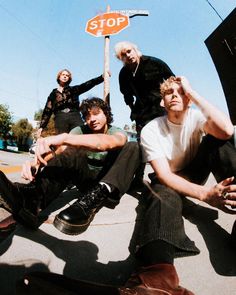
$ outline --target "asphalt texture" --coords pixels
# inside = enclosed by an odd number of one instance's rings
[[[128,249],[139,213],[138,200],[141,196],[141,190],[133,191],[123,196],[118,206],[114,210],[104,207],[99,211],[86,231],[76,236],[70,236],[62,233],[55,228],[52,223],[56,214],[76,198],[77,192],[75,189],[63,193],[46,211],[49,217],[37,230],[31,230],[19,225],[9,234],[1,234],[0,241],[0,295],[15,295],[15,282],[27,272],[37,270],[48,272],[53,272],[66,275],[73,278],[118,285],[123,285],[135,268],[137,263],[130,254]],[[232,247],[230,235],[236,215],[230,215],[211,207],[204,203],[195,201],[188,197],[188,207],[184,214],[184,221],[186,232],[201,251],[199,255],[175,259],[175,264],[180,280],[180,284],[192,291],[196,295],[236,295],[236,246]],[[20,174],[20,166],[30,156],[26,154],[16,154],[0,151],[0,170],[4,171],[12,181],[21,181]],[[0,221],[10,216],[4,209],[0,209]],[[152,169],[147,164],[144,178],[148,180],[147,175]],[[214,180],[211,176],[206,185],[214,185]]]

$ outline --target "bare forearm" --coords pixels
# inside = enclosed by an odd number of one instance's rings
[[[158,161],[156,160],[151,161],[150,163],[157,177],[161,183],[181,194],[184,195],[192,197],[196,199],[203,200],[206,196],[207,192],[207,188],[203,186],[192,183],[183,177],[178,175],[174,173],[170,170],[169,165],[166,159],[163,159]]]
[[[92,134],[76,135],[68,134],[65,138],[63,144],[68,145],[66,146],[84,147],[88,149],[100,151],[104,151],[113,149],[118,148],[123,146],[126,140],[120,135],[114,136],[103,134]]]
[[[127,138],[123,133],[118,132],[112,135],[100,134],[84,134],[78,135],[65,133],[54,136],[43,138],[39,138],[37,142],[35,153],[38,161],[47,166],[47,160],[44,159],[45,155],[49,154],[49,157],[51,157],[50,153],[53,151],[52,147],[56,148],[56,154],[62,152],[67,146],[82,147],[96,151],[102,151],[114,149],[123,147],[126,142]]]
[[[189,97],[193,102],[201,111],[207,120],[206,125],[207,132],[216,137],[224,140],[230,138],[233,134],[233,126],[229,117],[217,108],[202,97],[195,91],[192,90],[187,94]]]
[[[193,183],[187,180],[182,177],[172,173],[168,174],[167,175],[166,172],[164,177],[158,177],[161,183],[162,183],[171,188],[177,192],[183,195],[184,195],[203,201],[205,200],[208,190],[208,188],[204,186]]]
[[[185,94],[189,99],[191,101],[199,108],[205,117],[206,118],[206,122],[204,125],[204,130],[205,132],[214,136],[219,139],[226,140],[228,139],[233,135],[234,129],[232,124],[230,118],[198,94],[191,86],[188,80],[184,77],[180,77],[181,84]]]

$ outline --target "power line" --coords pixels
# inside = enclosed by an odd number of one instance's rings
[[[223,20],[223,19],[217,11],[213,6],[208,0],[205,1],[211,6],[211,7],[215,12],[221,20],[222,22]]]
[[[59,58],[63,60],[66,63],[64,56],[63,56],[53,47],[52,47],[50,43],[44,42],[46,41],[42,39],[40,35],[36,34],[33,30],[24,23],[16,16],[14,14],[1,4],[0,3],[0,8],[6,12],[9,16],[15,19],[15,21],[16,21],[26,29],[35,37],[39,39],[39,40],[45,44],[48,49],[50,48],[53,52],[57,54]]]
[[[0,88],[0,92],[5,92],[3,93],[14,95],[23,99],[26,100],[32,101],[32,98],[28,97],[25,96],[18,93],[19,92],[9,91],[2,88]]]

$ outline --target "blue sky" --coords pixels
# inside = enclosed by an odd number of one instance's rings
[[[198,92],[227,113],[227,107],[219,79],[209,53],[204,43],[205,39],[212,33],[221,22],[220,18],[210,6],[206,0],[118,0],[86,0],[0,0],[0,32],[1,38],[0,71],[0,103],[8,104],[10,111],[18,118],[27,118],[32,119],[35,111],[44,107],[48,95],[52,89],[57,87],[55,76],[61,68],[69,68],[73,74],[73,80],[71,85],[79,84],[103,73],[104,37],[94,37],[84,31],[88,20],[100,13],[105,12],[108,3],[112,10],[144,9],[149,11],[149,16],[142,17],[138,16],[130,19],[130,26],[118,34],[110,37],[110,70],[112,74],[110,81],[110,88],[111,104],[114,114],[115,124],[122,127],[126,124],[131,124],[129,117],[129,111],[119,91],[118,78],[119,71],[122,65],[114,56],[113,46],[119,41],[128,40],[137,44],[144,55],[151,55],[163,59],[171,68],[176,75],[184,75],[189,78],[192,85]],[[236,0],[209,0],[223,19],[235,8]],[[80,96],[80,99],[95,95],[96,96],[103,97],[103,84]]]

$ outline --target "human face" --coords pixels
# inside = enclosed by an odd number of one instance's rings
[[[64,85],[65,84],[69,81],[70,75],[67,71],[62,71],[62,72],[59,77],[60,84]]]
[[[124,64],[130,65],[135,64],[139,62],[139,57],[136,51],[135,51],[133,47],[130,46],[128,47],[127,48],[122,50],[121,55],[121,60],[122,60]]]
[[[95,133],[106,133],[107,129],[107,119],[102,109],[101,109],[97,107],[93,107],[89,112],[89,113],[86,118],[86,122],[90,129]]]
[[[170,86],[168,90],[165,91],[164,98],[164,105],[167,111],[181,112],[187,110],[190,104],[190,101],[188,97],[186,96],[182,87],[179,83],[173,82]]]

